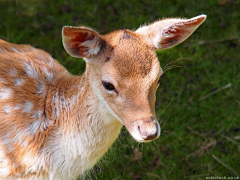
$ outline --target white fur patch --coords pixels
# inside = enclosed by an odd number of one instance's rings
[[[28,144],[27,138],[30,136],[30,131],[29,133],[28,129],[20,128],[14,128],[14,129],[16,132],[15,138],[15,142],[21,145],[21,147],[26,147]]]
[[[12,145],[14,144],[14,140],[10,137],[11,133],[11,131],[7,132],[2,138],[2,142],[7,150],[8,150],[8,153],[12,153],[14,149]]]
[[[22,54],[20,51],[19,51],[14,47],[12,47],[12,48],[14,52]]]
[[[17,110],[18,110],[22,108],[22,106],[23,105],[19,104],[17,105],[12,109]]]
[[[7,175],[8,177],[10,173],[10,169],[8,165],[8,160],[4,158],[4,159],[1,160],[0,158],[0,173],[1,177],[6,177],[7,179]]]
[[[92,86],[93,91],[97,96],[101,103],[102,101],[104,105],[107,109],[117,120],[123,124],[123,122],[119,116],[113,111],[104,98],[101,93],[100,87],[99,89],[97,82],[96,84],[96,82],[92,82],[91,84],[90,82],[91,88]]]
[[[48,63],[52,69],[54,66],[54,60],[50,55]]]
[[[159,77],[163,71],[162,70],[159,65],[159,61],[158,60],[155,62],[153,62],[154,64],[151,71],[150,76],[150,80],[155,80],[157,76],[158,77]]]
[[[4,179],[10,174],[9,161],[7,157],[6,159],[6,155],[1,144],[0,145],[0,177]]]
[[[11,92],[13,91],[9,88],[0,88],[0,99],[5,100],[11,97]]]
[[[52,82],[54,78],[53,74],[52,73],[48,71],[46,67],[43,67],[43,70],[45,74],[46,79],[48,82]]]
[[[38,110],[30,117],[36,120],[35,121],[31,123],[28,127],[28,129],[30,133],[31,134],[35,134],[37,130],[42,131],[47,128],[50,124],[50,122],[48,121],[44,121],[42,120],[42,116],[43,112],[40,110]]]
[[[34,135],[38,129],[40,132],[41,122],[38,118],[37,120],[31,123],[28,128],[30,132],[30,134]]]
[[[13,77],[17,75],[16,72],[16,70],[14,69],[9,69],[9,76]]]
[[[2,146],[1,145],[0,143],[0,159],[4,158],[6,155],[4,151]]]
[[[87,53],[91,55],[95,55],[98,54],[98,53],[100,49],[99,45],[97,45],[97,40],[95,37],[94,39],[85,41],[86,42],[81,43],[81,46],[85,46],[89,49]]]
[[[153,64],[151,72],[144,78],[144,81],[143,81],[146,88],[144,89],[147,91],[149,91],[149,87],[151,83],[152,85],[152,82],[157,81],[155,80],[161,76],[163,72],[161,66],[160,68],[159,62],[157,59],[154,63],[153,61],[154,64]]]
[[[31,117],[31,118],[38,119],[40,118],[43,113],[41,110],[37,110]]]
[[[33,107],[33,103],[32,103],[28,101],[24,103],[23,110],[24,113],[30,113]]]
[[[24,155],[22,159],[22,162],[23,164],[32,165],[30,166],[31,168],[33,171],[33,173],[35,169],[32,167],[31,166],[34,166],[34,162],[35,163],[37,158],[32,155],[31,153],[28,153]],[[29,171],[28,169],[27,171]]]
[[[32,62],[28,63],[24,62],[25,70],[26,74],[30,77],[34,79],[36,79],[40,76],[38,76],[38,72],[36,68],[34,66]]]
[[[21,86],[25,81],[25,80],[21,78],[18,78],[14,80],[14,85],[17,86]]]
[[[12,109],[10,106],[4,106],[3,109],[6,114],[10,114]]]
[[[42,82],[44,81],[40,81],[36,86],[37,89],[37,93],[41,95],[45,92],[46,88],[44,83]]]
[[[6,80],[2,78],[0,78],[0,83],[6,83]]]

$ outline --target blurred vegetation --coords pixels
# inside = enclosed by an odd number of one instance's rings
[[[173,49],[157,51],[162,68],[166,66],[169,62],[182,59],[176,63],[181,68],[174,68],[166,72],[162,79],[157,95],[156,111],[162,126],[162,134],[159,140],[146,144],[139,144],[133,141],[125,128],[117,141],[99,164],[92,171],[90,177],[94,179],[118,180],[123,179],[143,180],[166,179],[204,179],[209,176],[232,177],[240,176],[240,47],[240,0],[157,0],[153,1],[139,0],[124,0],[120,1],[100,0],[85,1],[77,0],[60,0],[56,1],[42,0],[0,0],[0,38],[17,44],[29,44],[47,51],[71,72],[75,74],[83,73],[85,65],[83,60],[70,57],[63,49],[61,41],[61,28],[65,25],[83,25],[92,27],[102,34],[121,28],[137,29],[139,25],[151,22],[166,17],[185,17],[190,18],[202,14],[208,14],[206,22],[186,41]]]

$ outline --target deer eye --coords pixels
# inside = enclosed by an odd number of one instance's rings
[[[116,91],[116,90],[113,84],[110,83],[105,81],[102,81],[102,84],[104,88],[108,91]]]

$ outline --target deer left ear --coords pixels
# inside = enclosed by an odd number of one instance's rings
[[[136,33],[138,33],[144,36],[146,40],[149,45],[154,47],[157,49],[165,49],[173,47],[179,44],[188,38],[205,20],[206,19],[206,15],[201,15],[187,20],[183,19],[167,19],[161,20],[147,26],[140,27],[140,28],[136,30]]]
[[[65,49],[71,56],[79,58],[89,58],[98,54],[101,48],[101,42],[102,40],[99,34],[95,31],[90,28],[84,27],[80,27],[64,26],[62,30],[62,37],[63,45]]]

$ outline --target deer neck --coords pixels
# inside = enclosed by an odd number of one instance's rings
[[[122,125],[114,116],[109,113],[102,101],[98,99],[89,82],[89,75],[87,70],[82,76],[66,76],[60,81],[58,83],[57,87],[52,89],[52,102],[53,116],[56,116],[56,128],[53,128],[49,135],[49,138],[45,150],[54,149],[55,156],[51,157],[56,167],[61,167],[56,171],[62,172],[66,172],[70,169],[72,175],[79,173],[79,171],[85,172],[85,170],[92,168],[97,162],[106,152],[119,135]],[[59,156],[70,158],[64,161],[59,161]],[[65,164],[65,162],[70,162],[70,164]],[[65,156],[66,152],[69,156]]]

